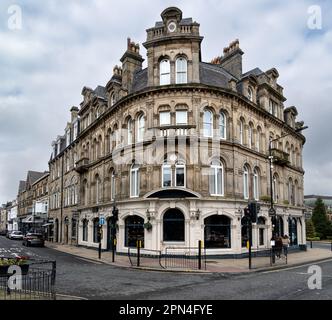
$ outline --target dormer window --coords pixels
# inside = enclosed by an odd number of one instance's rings
[[[77,120],[74,124],[73,129],[73,140],[74,142],[77,138],[78,134],[78,124]]]
[[[66,146],[68,147],[70,144],[71,143],[70,138],[70,130],[69,128],[66,132]]]
[[[112,93],[111,98],[111,106],[115,105],[116,102],[115,93]]]
[[[253,94],[253,90],[249,85],[248,90],[248,95],[247,96],[250,101],[253,102],[254,98]]]
[[[187,61],[185,58],[181,57],[176,60],[176,83],[179,84],[183,84],[187,83]]]
[[[160,62],[160,85],[169,85],[170,83],[170,61],[167,59],[165,59]]]

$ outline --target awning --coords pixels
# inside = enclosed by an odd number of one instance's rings
[[[21,223],[27,223],[27,224],[31,223],[35,223],[33,221],[33,216],[31,216],[33,215],[29,216],[21,221],[23,222]]]
[[[46,227],[54,225],[52,223],[48,223],[43,225],[42,226],[42,227]]]

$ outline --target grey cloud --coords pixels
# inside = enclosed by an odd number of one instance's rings
[[[159,20],[161,11],[168,6],[174,5],[174,1],[128,1],[115,1],[97,0],[93,1],[57,0],[16,1],[23,9],[23,29],[15,33],[6,29],[7,9],[13,1],[5,0],[0,3],[0,36],[3,40],[0,45],[0,203],[15,197],[19,180],[24,179],[28,169],[40,171],[46,170],[51,150],[50,143],[58,134],[62,134],[69,116],[69,108],[80,103],[82,86],[105,85],[111,76],[113,67],[119,60],[126,47],[127,35],[141,43],[145,41],[145,30]],[[300,116],[311,127],[306,133],[308,140],[305,149],[306,193],[331,193],[332,183],[331,177],[323,171],[332,169],[331,155],[332,139],[329,139],[329,124],[332,114],[330,101],[332,52],[331,21],[324,19],[324,28],[320,33],[306,29],[307,10],[312,1],[279,2],[275,1],[251,1],[187,0],[176,2],[186,17],[192,17],[201,24],[201,34],[205,37],[202,47],[204,60],[209,60],[222,53],[223,48],[231,41],[238,37],[245,53],[244,66],[246,70],[258,66],[264,69],[275,67],[281,72],[280,81],[288,98],[287,105],[297,105]],[[332,5],[325,0],[322,4],[324,18],[331,16]]]

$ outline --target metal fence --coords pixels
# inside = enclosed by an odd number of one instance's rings
[[[187,247],[167,247],[163,256],[164,265],[166,269],[174,269],[197,270],[202,270],[202,269],[206,270],[206,249],[197,247],[193,248]]]
[[[56,266],[55,262],[31,262],[31,263],[25,273],[24,270],[21,275],[15,273],[9,274],[0,274],[0,300],[55,300],[56,298],[55,288],[56,270]]]
[[[131,266],[146,267],[158,267],[165,268],[163,267],[161,259],[162,259],[162,255],[161,251],[157,250],[150,250],[142,248],[128,248],[128,256]]]

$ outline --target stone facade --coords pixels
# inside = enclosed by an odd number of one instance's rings
[[[110,249],[111,218],[114,205],[120,210],[117,232],[117,251],[124,252],[138,240],[142,240],[145,249],[162,250],[169,246],[196,247],[199,239],[204,241],[209,254],[240,254],[246,251],[244,246],[247,235],[241,223],[244,209],[252,198],[262,203],[258,222],[253,227],[253,246],[257,248],[269,248],[272,226],[266,202],[270,193],[268,148],[270,139],[280,139],[272,145],[274,160],[273,179],[274,199],[278,217],[276,230],[279,235],[289,234],[293,245],[305,244],[305,227],[303,211],[303,178],[302,153],[306,138],[296,130],[304,124],[296,122],[297,112],[296,107],[284,108],[283,88],[277,83],[279,75],[275,68],[264,72],[257,68],[246,73],[242,71],[242,52],[237,39],[224,49],[224,54],[209,63],[201,61],[201,45],[200,26],[190,18],[183,19],[181,10],[169,7],[162,14],[162,21],[147,30],[147,41],[143,44],[147,50],[147,68],[143,69],[139,45],[128,39],[127,50],[121,59],[122,66],[115,66],[113,76],[106,87],[99,86],[94,90],[85,87],[82,92],[83,100],[79,108],[71,108],[71,122],[67,125],[64,136],[59,136],[53,144],[53,152],[50,164],[50,217],[54,219],[54,241],[92,247],[98,247],[96,235],[101,215],[104,219],[102,248]],[[148,221],[152,228],[146,228]]]

